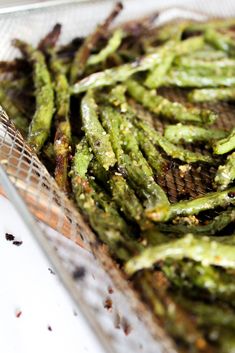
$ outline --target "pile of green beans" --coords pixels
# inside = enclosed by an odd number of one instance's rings
[[[217,122],[222,117],[210,109],[206,109],[201,103],[226,102],[232,111],[235,98],[235,36],[232,30],[235,20],[217,20],[206,23],[181,22],[156,28],[153,24],[157,14],[110,29],[110,25],[123,8],[118,2],[109,16],[86,38],[76,38],[65,46],[58,43],[62,27],[58,24],[35,46],[15,38],[12,43],[21,53],[22,57],[9,62],[0,62],[0,102],[16,126],[53,175],[60,189],[75,201],[81,213],[86,217],[99,240],[107,245],[112,255],[125,272],[165,329],[174,340],[180,352],[230,353],[235,351],[235,341],[233,332],[235,325],[235,235],[234,231],[235,213],[235,118],[230,130],[218,129]],[[213,177],[211,191],[202,196],[172,203],[164,186],[159,183],[172,161],[186,174],[193,167],[204,169],[213,167],[216,173]],[[186,96],[184,103],[167,98],[162,93],[161,87],[175,87]],[[158,131],[157,121],[161,121],[164,131]]]

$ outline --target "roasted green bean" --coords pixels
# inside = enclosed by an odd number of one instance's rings
[[[34,79],[34,83],[36,92],[36,110],[31,122],[30,127],[28,138],[29,144],[33,147],[36,152],[39,152],[47,139],[50,133],[51,124],[54,111],[54,96],[52,84],[50,74],[46,65],[44,56],[41,52],[35,49],[30,45],[20,40],[14,40],[14,45],[21,50],[24,54],[29,59],[33,66]]]
[[[229,152],[233,150],[234,150],[235,146],[235,127],[228,136],[223,139],[216,142],[214,146],[214,153],[217,154],[224,154]]]
[[[196,89],[189,93],[188,97],[191,102],[199,103],[202,102],[224,101],[234,101],[235,99],[235,89],[233,88],[222,88],[221,86],[221,88]]]
[[[207,129],[205,128],[192,125],[184,125],[180,123],[176,125],[168,125],[165,130],[164,134],[165,138],[171,142],[176,144],[182,142],[192,143],[195,142],[200,141],[211,142],[225,137],[229,134],[225,131],[216,129]]]
[[[98,26],[97,27],[95,31],[86,38],[84,42],[75,54],[71,67],[70,72],[70,81],[72,84],[76,82],[83,74],[85,70],[87,62],[88,62],[90,54],[91,49],[95,46],[100,39],[105,33],[112,22],[120,12],[122,8],[123,7],[121,3],[117,3],[114,8],[113,10],[103,23]]]
[[[235,205],[235,187],[222,191],[213,192],[209,193],[204,196],[196,198],[192,200],[186,201],[181,201],[175,204],[173,204],[167,209],[166,207],[158,208],[158,207],[146,210],[146,214],[149,219],[156,222],[163,221],[167,221],[176,217],[179,216],[197,215],[199,213],[203,211],[213,209],[217,207],[225,207],[231,205]]]
[[[201,110],[197,108],[187,108],[183,105],[179,103],[170,101],[158,95],[151,91],[149,91],[135,81],[133,80],[128,80],[126,83],[128,92],[131,96],[144,106],[153,112],[157,114],[172,120],[185,122],[186,121],[195,122],[200,124],[204,124],[206,123],[210,124],[214,122],[217,117],[213,112],[206,110]]]
[[[93,92],[89,90],[83,98],[81,104],[82,121],[83,121],[84,130],[90,145],[95,155],[98,160],[106,170],[110,168],[109,167],[114,165],[116,161],[115,155],[112,148],[109,137],[103,128],[98,119],[96,101],[95,103]]]
[[[235,177],[235,152],[232,153],[232,154],[228,156],[226,161],[225,165],[221,166],[219,166],[217,173],[215,177],[215,182],[219,187],[221,189],[225,189],[228,185],[234,181]]]
[[[161,147],[165,152],[165,153],[173,158],[179,159],[182,161],[189,163],[194,163],[200,161],[208,163],[213,163],[213,158],[207,155],[202,155],[201,153],[193,152],[191,151],[175,145],[170,142],[157,131],[155,130],[145,122],[138,120],[136,120],[136,126],[140,129],[145,132],[146,136],[155,144]]]
[[[180,260],[187,258],[201,263],[206,266],[213,265],[230,269],[235,269],[235,256],[234,247],[229,245],[210,240],[209,237],[197,238],[190,233],[182,238],[163,244],[144,249],[140,254],[128,260],[125,266],[125,271],[130,275],[139,270],[152,267],[155,263],[169,259]]]

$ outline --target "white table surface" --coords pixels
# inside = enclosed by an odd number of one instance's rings
[[[51,267],[35,243],[32,237],[26,229],[23,223],[19,218],[15,210],[8,200],[0,196],[0,278],[1,282],[0,289],[0,352],[5,353],[40,353],[44,352],[69,353],[99,353],[99,350],[94,339],[85,326],[82,318],[74,315],[75,308],[72,302],[56,276],[49,271]],[[6,241],[5,232],[15,235],[15,240],[24,241],[20,247],[15,245],[10,241]],[[21,313],[20,317],[15,316],[19,311]]]

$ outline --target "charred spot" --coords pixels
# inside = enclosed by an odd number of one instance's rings
[[[53,48],[56,44],[58,40],[61,33],[61,28],[62,28],[61,24],[57,23],[49,33],[43,38],[39,44],[38,48],[41,50],[46,52],[48,48]]]

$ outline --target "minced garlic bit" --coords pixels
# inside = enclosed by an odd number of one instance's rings
[[[199,224],[199,220],[197,219],[195,215],[190,215],[186,217],[177,217],[173,220],[173,224],[180,224],[193,225],[197,225]]]
[[[180,173],[180,177],[183,178],[187,172],[188,173],[191,169],[191,165],[187,164],[179,166]]]

